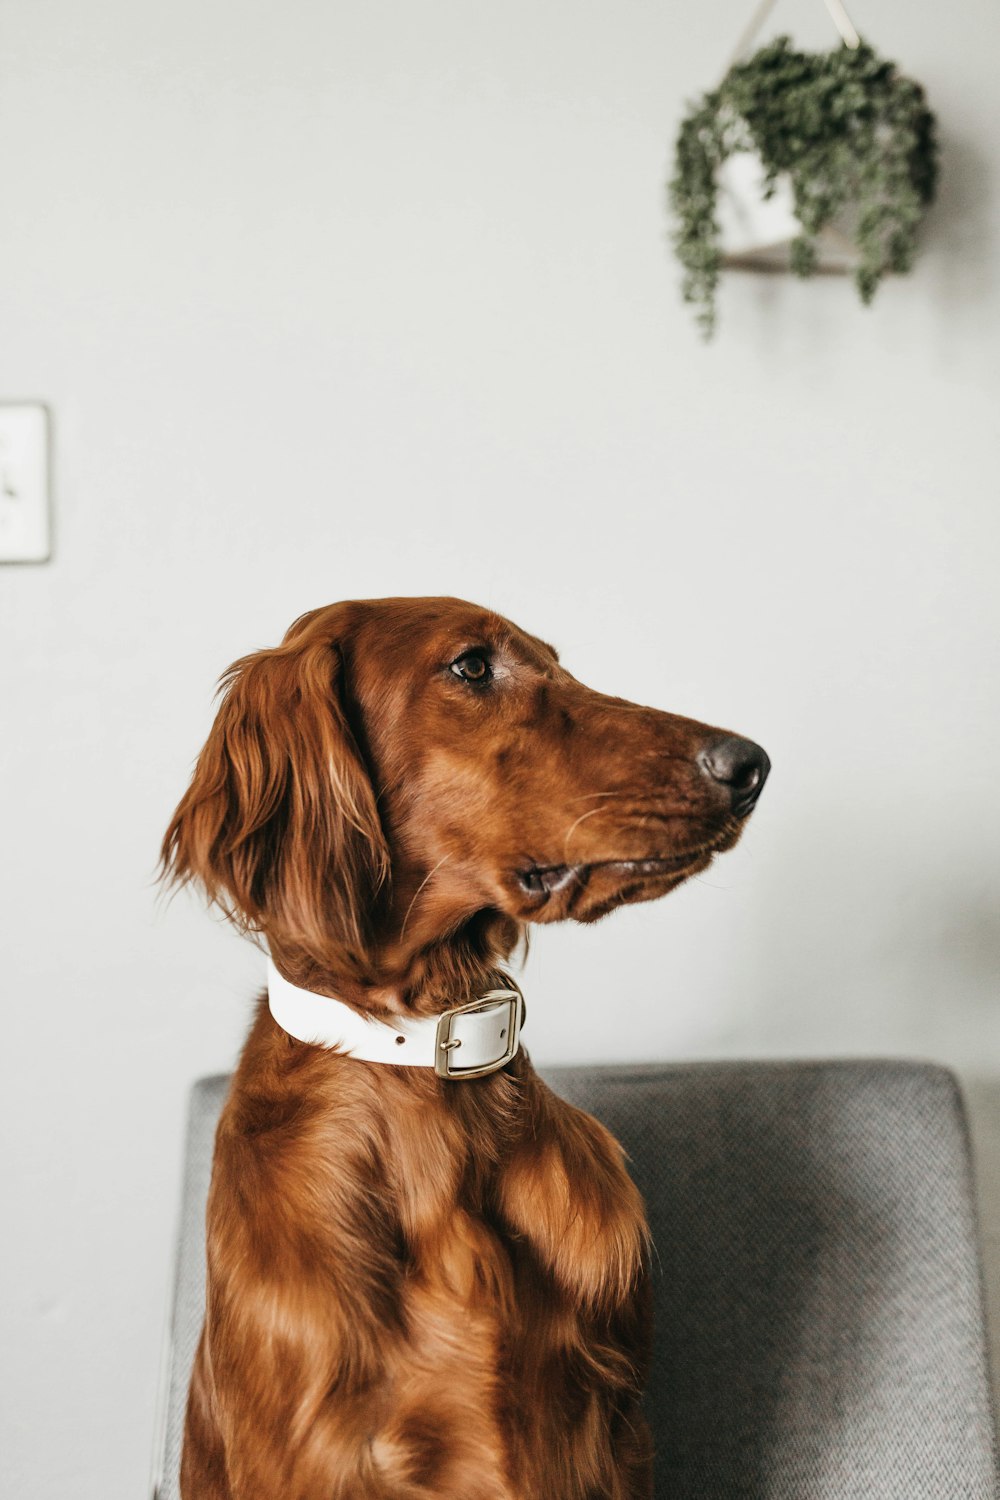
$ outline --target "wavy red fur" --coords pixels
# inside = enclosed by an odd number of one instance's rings
[[[452,1084],[425,1070],[374,1065],[290,1039],[260,1001],[219,1125],[208,1213],[208,1286],[205,1324],[191,1386],[182,1469],[183,1500],[635,1500],[651,1495],[651,1454],[639,1404],[650,1337],[646,1218],[618,1145],[599,1123],[556,1097],[537,1077],[524,1050],[501,1073]],[[560,666],[553,650],[492,613],[455,600],[393,600],[333,606],[301,617],[279,647],[243,658],[226,673],[217,719],[163,843],[164,874],[174,882],[196,881],[241,928],[262,934],[287,977],[377,1016],[435,1014],[488,988],[530,921],[593,920],[620,903],[664,894],[739,836],[729,803],[696,767],[697,752],[717,730],[584,689]],[[478,651],[490,676],[470,683],[455,663]]]

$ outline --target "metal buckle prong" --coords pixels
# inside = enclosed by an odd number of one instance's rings
[[[523,1007],[521,992],[515,987],[492,990],[468,1004],[451,1008],[440,1015],[437,1025],[434,1064],[436,1075],[453,1081],[484,1076],[499,1070],[512,1060],[518,1049]],[[452,1056],[461,1046],[461,1041],[451,1035],[455,1017],[487,1009],[503,1001],[508,1004],[508,1019],[506,1029],[506,1050],[498,1060],[481,1066],[462,1069],[452,1066]]]

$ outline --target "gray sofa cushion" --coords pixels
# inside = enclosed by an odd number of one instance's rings
[[[625,1146],[649,1209],[656,1251],[656,1346],[647,1402],[657,1447],[657,1500],[994,1500],[1000,1496],[966,1131],[955,1081],[942,1068],[893,1062],[842,1062],[814,1064],[726,1064],[545,1070],[554,1089],[604,1120]],[[214,1128],[228,1080],[216,1077],[197,1084],[192,1097],[160,1496],[175,1500],[186,1386],[201,1319],[204,1281],[203,1220]]]

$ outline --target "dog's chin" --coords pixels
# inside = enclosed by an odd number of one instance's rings
[[[597,861],[589,863],[540,866],[534,865],[514,873],[510,883],[513,913],[522,922],[547,923],[565,920],[587,923],[597,921],[620,906],[658,899],[710,865],[714,855],[728,843],[673,857],[655,857]]]

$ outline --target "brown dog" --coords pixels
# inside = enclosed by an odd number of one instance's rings
[[[552,1095],[521,1052],[481,1078],[371,1061],[290,1037],[261,1001],[220,1122],[209,1203],[207,1312],[190,1392],[182,1472],[184,1500],[631,1500],[651,1493],[650,1444],[639,1406],[649,1329],[644,1211],[615,1141],[596,1121]],[[746,740],[586,689],[560,666],[554,650],[491,612],[453,599],[396,599],[329,606],[300,618],[279,647],[244,658],[229,670],[218,718],[164,841],[164,867],[174,881],[197,880],[240,927],[264,935],[277,970],[294,985],[404,1031],[504,984],[496,970],[530,922],[593,921],[622,903],[660,897],[735,843],[770,769],[764,752]]]

